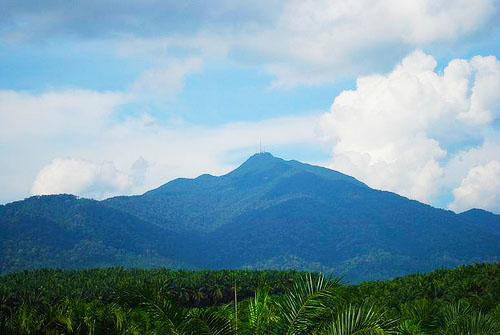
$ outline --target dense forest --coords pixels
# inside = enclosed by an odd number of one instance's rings
[[[417,274],[382,282],[367,282],[357,285],[346,285],[340,280],[319,274],[290,271],[256,271],[244,270],[228,271],[182,271],[162,269],[148,270],[129,270],[121,268],[82,270],[35,270],[13,273],[0,277],[0,334],[251,334],[451,334],[500,334],[500,263],[461,266],[452,270],[441,269],[427,274]]]
[[[437,208],[387,192],[372,189],[353,178],[333,170],[278,158],[267,153],[253,155],[238,168],[223,176],[203,175],[194,179],[176,179],[140,196],[117,197],[99,201],[68,195],[37,196],[0,206],[0,274],[38,268],[78,269],[115,266],[146,268],[167,267],[173,269],[292,269],[312,272],[335,273],[351,283],[373,280],[384,280],[417,272],[427,272],[437,268],[453,268],[459,265],[500,261],[500,215],[474,209],[460,214]]]

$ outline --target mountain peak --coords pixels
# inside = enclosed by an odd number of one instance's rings
[[[475,208],[471,208],[473,209],[470,209],[461,213],[458,214],[462,215],[494,215],[496,214],[491,212],[483,209]]]
[[[261,153],[256,153],[248,158],[246,162],[250,161],[261,160],[259,161],[268,160],[283,160],[281,159],[276,157],[271,154],[272,153],[266,152],[259,152]]]
[[[322,167],[308,164],[293,160],[286,160],[274,156],[268,152],[261,153],[257,153],[248,158],[246,161],[237,168],[225,176],[236,177],[259,176],[268,182],[276,178],[288,177],[296,174],[305,173],[318,176],[330,180],[342,180],[363,187],[367,187],[365,184],[352,177],[343,174],[337,171]]]
[[[270,164],[274,164],[278,162],[284,162],[284,160],[280,158],[273,156],[271,153],[267,152],[263,152],[261,153],[257,153],[249,157],[245,162],[240,165],[240,167],[255,167]]]
[[[276,168],[279,164],[286,164],[286,161],[280,158],[274,156],[268,152],[264,152],[260,153],[257,153],[251,156],[242,164],[237,168],[228,174],[234,175],[241,174],[245,174],[255,172],[260,172],[268,170],[272,170]]]

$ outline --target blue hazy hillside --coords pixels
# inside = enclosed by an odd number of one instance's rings
[[[500,216],[480,210],[473,210],[460,214],[432,207],[396,194],[372,189],[356,179],[332,170],[277,158],[268,153],[254,155],[234,171],[222,176],[203,175],[194,179],[177,179],[139,196],[117,197],[101,201],[81,199],[68,195],[34,197],[0,207],[0,227],[3,233],[0,238],[2,259],[1,272],[37,267],[54,266],[69,268],[120,265],[132,267],[155,267],[160,266],[198,268],[291,268],[320,271],[333,271],[351,281],[383,279],[414,272],[477,262],[494,262],[500,260]]]

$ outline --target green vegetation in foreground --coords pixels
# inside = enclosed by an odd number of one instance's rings
[[[120,268],[66,271],[60,270],[39,270],[14,273],[0,277],[0,334],[220,334],[402,334],[409,335],[437,334],[456,335],[469,334],[500,335],[500,263],[461,267],[451,270],[438,270],[428,274],[413,275],[384,282],[369,282],[354,286],[344,286],[337,281],[314,273],[310,274],[291,271],[199,271],[147,270],[125,270]]]

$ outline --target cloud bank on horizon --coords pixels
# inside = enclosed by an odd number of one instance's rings
[[[204,173],[221,174],[229,171],[252,152],[261,138],[274,154],[327,166],[360,179],[371,187],[393,191],[411,198],[459,212],[477,207],[500,213],[500,123],[499,0],[414,1],[410,3],[392,0],[321,1],[258,1],[237,4],[232,1],[148,1],[92,1],[69,3],[52,0],[43,2],[19,1],[0,4],[0,123],[0,202],[8,202],[34,194],[71,193],[99,199],[115,195],[141,193],[176,177],[192,177]]]

